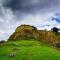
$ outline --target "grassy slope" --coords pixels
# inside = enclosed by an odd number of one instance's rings
[[[50,46],[48,46],[38,41],[30,40],[31,41],[23,40],[21,41],[15,41],[9,42],[3,46],[0,47],[0,60],[60,60],[60,51],[59,51],[54,48]],[[9,55],[13,53],[15,53],[15,56],[11,57]]]

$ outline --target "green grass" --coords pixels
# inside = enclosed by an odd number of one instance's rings
[[[51,46],[49,46],[45,44],[35,40],[36,41],[32,40],[28,41],[29,40],[24,40],[20,41],[13,41],[9,42],[2,46],[0,46],[0,60],[60,60],[60,51]],[[12,54],[15,53],[15,55],[14,56],[10,56],[10,54]]]

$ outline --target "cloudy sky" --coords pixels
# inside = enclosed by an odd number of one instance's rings
[[[0,0],[0,40],[4,40],[8,39],[11,34],[15,31],[16,27],[22,24],[27,24],[35,26],[39,29],[45,29],[50,30],[51,28],[56,26],[56,27],[60,28],[60,0]]]

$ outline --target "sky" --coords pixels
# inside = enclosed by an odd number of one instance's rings
[[[6,40],[11,36],[9,35],[13,34],[14,30],[15,32],[16,27],[22,24],[25,24],[32,25],[38,28],[39,29],[45,30],[44,29],[50,30],[52,27],[56,27],[60,28],[60,0],[0,0],[0,40]]]

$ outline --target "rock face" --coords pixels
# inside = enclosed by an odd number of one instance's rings
[[[39,33],[36,27],[28,25],[22,25],[18,27],[17,27],[15,31],[10,37],[8,40],[15,40],[28,39],[38,39],[39,37]]]

